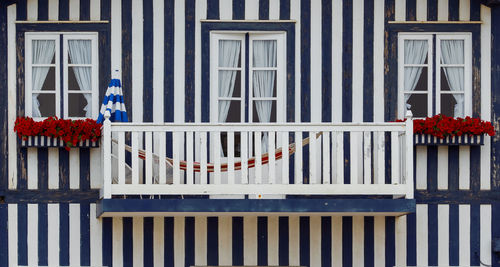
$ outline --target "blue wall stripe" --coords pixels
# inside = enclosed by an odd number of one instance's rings
[[[448,10],[449,18],[450,21],[458,21],[459,19],[459,0],[449,0],[449,6]]]
[[[0,178],[0,191],[2,191],[8,187],[8,147],[4,145],[0,147],[0,175],[4,178]],[[4,2],[0,2],[0,47],[5,49],[7,46],[7,4]],[[3,52],[0,55],[0,95],[8,95],[8,87],[7,76],[8,70],[7,66],[8,62],[7,57],[7,53]],[[0,143],[5,144],[8,142],[8,131],[7,112],[3,112],[0,116]],[[3,110],[7,110],[8,105],[8,101],[7,97],[2,97],[0,100],[0,108]],[[1,257],[0,262],[1,264]]]
[[[429,265],[438,266],[438,208],[436,204],[429,204],[428,207],[428,261]]]
[[[395,265],[395,217],[386,217],[386,224],[385,231],[386,229],[386,234],[385,247],[386,245],[385,256],[386,266],[391,267]]]
[[[250,91],[249,84],[249,71],[245,71],[245,108],[245,122],[249,122],[249,95]],[[245,34],[245,47],[250,47],[249,42],[250,44],[249,38],[249,34]],[[250,62],[249,59],[249,50],[251,49],[246,49],[245,52],[245,62]]]
[[[195,254],[195,218],[193,217],[186,217],[185,220],[185,266],[187,267],[194,266],[195,264],[194,260]],[[149,265],[144,265],[147,266]]]
[[[125,267],[132,267],[133,265],[133,218],[131,217],[124,217],[123,220],[123,253],[122,251],[123,265]]]
[[[129,122],[137,118],[133,118],[132,105],[132,50],[132,0],[122,0],[122,67],[122,87],[124,98],[124,102],[126,106]]]
[[[491,78],[492,84],[500,84],[500,46],[499,42],[500,38],[500,8],[496,7],[491,9],[491,15],[492,23],[491,21],[492,33],[492,48],[491,53],[492,67]],[[500,191],[500,156],[496,156],[491,158],[491,184],[492,190]],[[492,121],[498,129],[498,123],[500,116],[500,97],[492,97]],[[491,151],[492,155],[499,155],[500,151],[500,140],[497,138],[491,138]],[[494,217],[500,215],[499,205],[495,205],[493,211]],[[493,231],[497,233],[496,237],[500,237],[499,231]],[[497,258],[500,262],[500,255],[497,255]],[[495,89],[492,88],[492,94]]]
[[[330,215],[329,217],[325,216],[321,218],[321,266],[332,266],[332,223]]]
[[[80,206],[80,264],[83,266],[90,266],[90,209],[90,203],[81,203]]]
[[[416,215],[415,213],[411,213],[407,215],[407,265],[410,266],[416,266]]]
[[[207,19],[215,19],[213,20],[219,19],[219,0],[207,0]]]
[[[300,217],[299,220],[299,246],[300,256],[299,261],[301,266],[309,266],[310,264],[310,218],[308,217]]]
[[[63,148],[59,148],[58,150],[59,156],[59,188],[61,189],[65,189],[65,190],[69,189],[69,151]]]
[[[470,189],[475,192],[476,192],[480,190],[480,147],[476,146],[471,146],[470,149]]]
[[[473,21],[479,21],[481,20],[480,15],[480,9],[481,1],[470,1],[470,20]]]
[[[492,206],[492,222],[499,222],[500,220],[500,204],[499,202],[495,202]],[[492,259],[493,267],[499,267],[500,263],[500,253],[492,253]],[[496,238],[500,237],[500,227],[492,227],[492,238]]]
[[[144,66],[143,71],[143,122],[153,122],[153,108],[161,108],[159,107],[154,107],[153,104],[153,37],[154,33],[153,20],[153,0],[144,0],[143,3],[144,23],[143,24],[143,62]]]
[[[37,8],[38,18],[36,18],[40,21],[44,21],[48,20],[48,0],[38,0],[38,6]]]
[[[268,264],[268,221],[267,217],[258,217],[257,226],[257,264],[260,266],[267,266]]]
[[[154,222],[153,217],[146,217],[145,216],[143,225],[144,231],[143,229],[144,235],[144,251],[144,255],[143,262],[144,266],[153,266],[154,264],[154,253],[153,236]]]
[[[300,22],[301,32],[301,122],[311,122],[310,107],[311,103],[310,92],[310,43],[311,45],[310,26],[311,20],[310,15],[311,5],[310,0],[302,0],[300,5],[301,11],[301,24]],[[303,177],[304,183],[308,183],[309,175],[309,146],[303,146]],[[303,132],[303,138],[307,138],[308,134]]]
[[[18,214],[17,223],[18,245],[17,249],[18,253],[18,264],[21,265],[28,265],[27,248],[28,241],[27,238],[27,204],[18,204]]]
[[[218,218],[216,217],[208,217],[207,220],[207,264],[210,265],[214,266],[218,265]]]
[[[24,34],[18,31],[16,34],[16,44],[18,56],[16,57],[17,79],[17,88],[24,88]],[[18,146],[17,149],[17,153],[18,157],[17,166],[18,175],[17,180],[17,189],[27,189],[27,176],[26,172],[27,164],[27,149],[23,149]],[[27,0],[18,0],[16,7],[16,20],[21,21],[26,20],[27,16]],[[24,110],[24,92],[21,90],[17,90],[16,94],[17,98],[17,116],[21,116],[25,115]]]
[[[437,147],[435,146],[427,146],[427,185],[428,191],[433,192],[437,191]]]
[[[480,264],[480,260],[479,256],[480,250],[480,231],[481,233],[480,226],[480,205],[474,204],[472,204],[471,207],[470,233],[470,257],[471,263],[469,263],[473,266],[479,266]]]
[[[164,233],[165,237],[164,244],[165,244],[164,249],[164,263],[165,267],[173,267],[174,265],[174,259],[175,255],[174,250],[174,218],[172,217],[165,217],[164,220]]]
[[[332,120],[331,116],[332,110],[332,101],[331,97],[332,85],[331,76],[332,78],[332,0],[322,0],[322,8],[321,6],[322,14],[321,16],[322,20],[322,51],[321,55],[322,63],[322,122],[331,122]]]
[[[58,13],[59,11],[59,20],[61,20],[65,21],[69,20],[69,0],[59,0]]]
[[[112,243],[113,243],[112,232],[113,234],[112,223],[113,218],[107,218],[103,218],[102,221],[102,262],[103,266],[113,266],[112,256],[113,252]]]
[[[269,0],[259,0],[259,20],[269,20]]]
[[[101,4],[101,16],[100,14],[101,20],[109,20],[111,15],[111,11],[110,13],[111,7],[111,1],[101,1],[100,6]],[[60,1],[62,0],[58,0]]]
[[[384,37],[384,41],[388,56],[384,57],[385,66],[391,69],[389,70],[391,71],[385,70],[384,81],[384,99],[385,117],[385,121],[392,121],[396,119],[397,87],[397,33],[391,30],[389,21],[395,21],[395,0],[385,0],[385,7],[384,30],[385,28]]]
[[[232,9],[233,12],[232,17],[233,20],[244,20],[245,18],[245,0],[233,0],[233,4]]]
[[[8,205],[6,204],[0,204],[0,244],[8,244]],[[8,245],[4,245],[2,249],[0,251],[0,265],[3,266],[8,266],[8,261],[9,249],[15,249],[13,248],[9,248],[9,246]],[[0,7],[1,9],[1,5],[0,3]]]
[[[353,261],[352,263],[352,259],[353,253],[352,248],[353,228],[352,230],[353,224],[353,218],[350,216],[345,216],[343,217],[342,218],[342,266],[345,267],[352,267]]]
[[[285,266],[289,265],[289,217],[279,217],[279,234],[278,238],[279,238],[278,242],[279,256],[279,265],[281,266]]]
[[[448,187],[450,191],[457,191],[459,187],[459,147],[457,146],[449,146],[448,149],[448,179],[449,187]]]
[[[185,72],[185,122],[194,122],[195,104],[195,87],[194,83],[195,79],[195,0],[186,0],[185,5]]]
[[[406,20],[409,21],[415,21],[416,19],[416,0],[406,0]]]
[[[364,267],[373,267],[374,265],[374,217],[372,216],[367,216],[365,217],[364,218]]]
[[[290,18],[290,0],[280,0],[280,20],[289,20]]]
[[[90,20],[90,0],[80,0],[80,20],[84,21],[89,20]]]
[[[427,20],[430,21],[436,21],[437,19],[438,7],[437,2],[439,1],[428,1],[427,4]],[[472,4],[473,0],[472,2],[471,0],[471,6]]]
[[[59,249],[60,249],[59,256],[59,264],[62,266],[69,266],[69,246],[70,242],[69,233],[69,203],[60,203],[59,206]]]
[[[243,217],[233,217],[232,220],[232,265],[237,266],[243,266],[244,264],[243,258],[244,248],[243,233],[244,229],[243,222]]]
[[[165,56],[164,67],[164,117],[165,122],[173,122],[174,118],[174,64],[171,63],[174,62],[174,0],[165,0],[164,29],[164,43],[164,52]],[[167,140],[167,144],[171,143],[171,139],[169,143]]]
[[[452,204],[448,207],[450,208],[449,213],[449,239],[450,237],[449,244],[449,262],[451,266],[459,266],[459,208],[457,204]]]
[[[352,27],[353,11],[352,0],[343,0],[343,27],[342,44],[343,48],[342,67],[343,86],[342,95],[342,122],[352,122]],[[349,184],[350,182],[350,133],[344,133],[344,183]]]
[[[38,189],[41,190],[47,190],[48,188],[48,148],[44,147],[42,147],[37,149],[38,153]]]
[[[90,188],[90,149],[88,148],[80,148],[80,184],[79,186],[80,190],[89,190]]]
[[[43,266],[48,264],[48,224],[47,203],[39,203],[38,206],[38,265]]]
[[[373,83],[374,79],[373,74],[373,46],[374,30],[373,26],[374,14],[374,0],[365,0],[364,3],[364,35],[363,40],[364,44],[363,73],[363,122],[373,122],[373,98],[374,92]]]

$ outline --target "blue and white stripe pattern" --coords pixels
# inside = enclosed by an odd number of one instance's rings
[[[114,76],[110,82],[103,101],[97,121],[98,123],[102,123],[104,120],[104,115],[107,110],[111,113],[110,121],[115,122],[128,122],[128,118],[125,105],[123,98],[121,83],[119,79]]]

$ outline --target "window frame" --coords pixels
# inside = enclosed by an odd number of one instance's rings
[[[91,102],[92,113],[91,118],[97,118],[99,105],[99,59],[98,32],[25,32],[25,65],[26,71],[25,80],[26,84],[25,93],[25,110],[26,116],[33,117],[32,100],[32,70],[33,66],[32,59],[32,40],[53,40],[56,42],[55,47],[55,63],[50,65],[55,65],[56,78],[55,83],[55,93],[56,97],[55,102],[55,116],[67,119],[84,119],[88,117],[72,117],[68,116],[68,94],[72,92],[68,90],[68,71],[70,67],[68,51],[68,40],[79,40],[83,39],[91,41],[92,49],[92,63],[88,65],[92,66],[92,89],[90,92],[92,95],[92,104]],[[34,120],[39,121],[46,119],[48,117],[35,117]],[[61,82],[61,73],[62,75],[62,85]]]
[[[405,117],[406,108],[405,107],[404,94],[408,92],[404,92],[404,68],[406,65],[404,62],[404,40],[428,40],[428,55],[427,66],[428,70],[427,81],[428,87],[427,94],[427,116],[432,116],[441,112],[441,94],[453,94],[451,93],[441,93],[441,69],[442,67],[440,53],[441,50],[439,45],[441,40],[464,40],[464,113],[464,117],[472,115],[472,32],[398,32],[398,51],[397,55],[398,69],[398,80],[397,84],[398,92],[398,108],[397,117],[401,119]],[[423,94],[412,91],[411,94]]]

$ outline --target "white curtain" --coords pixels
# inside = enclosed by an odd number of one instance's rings
[[[234,40],[219,40],[219,67],[238,67],[239,58],[240,52],[240,41]],[[235,85],[235,81],[237,74],[237,70],[219,70],[219,97],[231,97],[233,93]],[[231,101],[223,100],[219,102],[219,107],[218,122],[224,122],[226,121]]]
[[[33,40],[32,45],[32,55],[33,53],[32,62],[34,64],[50,64],[55,54],[55,40]],[[44,83],[47,75],[49,71],[50,67],[32,67],[32,90],[37,91],[41,90]],[[32,117],[41,117],[41,113],[39,108],[40,104],[38,100],[39,93],[32,93]]]
[[[253,63],[254,67],[276,67],[277,63],[277,49],[275,40],[255,40],[253,43]],[[272,97],[273,95],[276,71],[272,70],[258,70],[253,72],[253,85],[254,97],[258,98],[261,97]],[[273,101],[265,100],[256,100],[255,103],[259,120],[259,122],[264,122],[262,123],[270,122]],[[264,133],[262,141],[262,152],[267,152],[268,133]]]
[[[404,55],[405,64],[423,64],[427,57],[428,48],[428,44],[427,40],[405,40]],[[405,67],[404,74],[404,91],[414,91],[417,84],[421,74],[423,67]],[[405,94],[404,96],[405,102],[407,109],[410,109],[412,107],[407,102],[411,94]]]
[[[86,112],[86,117],[92,117],[92,67],[73,67],[73,69],[76,79],[81,91],[85,91],[89,93],[83,94],[88,104],[83,108]],[[69,56],[72,64],[92,64],[92,48],[90,40],[69,40],[68,43]]]
[[[441,59],[443,64],[464,64],[464,40],[441,40]],[[444,71],[451,91],[460,92],[464,91],[464,67],[444,67]],[[454,108],[454,117],[464,117],[464,94],[453,94],[453,96],[457,102]]]

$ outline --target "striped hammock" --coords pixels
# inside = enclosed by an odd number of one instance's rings
[[[249,169],[255,167],[257,161],[256,157],[248,158],[247,165]],[[277,160],[282,159],[283,155],[283,151],[281,147],[275,150],[275,159]],[[291,143],[288,148],[288,152],[289,156],[293,155],[296,150],[296,143]],[[269,163],[269,153],[264,153],[261,157],[261,162],[263,165]],[[179,162],[179,164],[181,170],[187,171],[188,167],[188,162],[183,160]],[[193,162],[193,170],[196,172],[201,172],[201,162]],[[146,151],[138,148],[138,157],[144,161],[146,157]],[[215,163],[207,163],[207,172],[215,172]],[[238,161],[234,163],[234,170],[241,170],[242,166],[242,161]],[[165,157],[165,162],[172,167],[173,167],[174,162],[173,158]],[[228,163],[221,163],[221,172],[228,172]],[[310,143],[310,136],[302,140],[302,146],[304,147]],[[125,150],[131,153],[132,151],[131,146],[125,144]],[[154,161],[159,161],[160,156],[153,154]],[[319,138],[322,134],[322,132],[316,134],[315,139]],[[118,140],[112,139],[112,143],[118,144]]]

